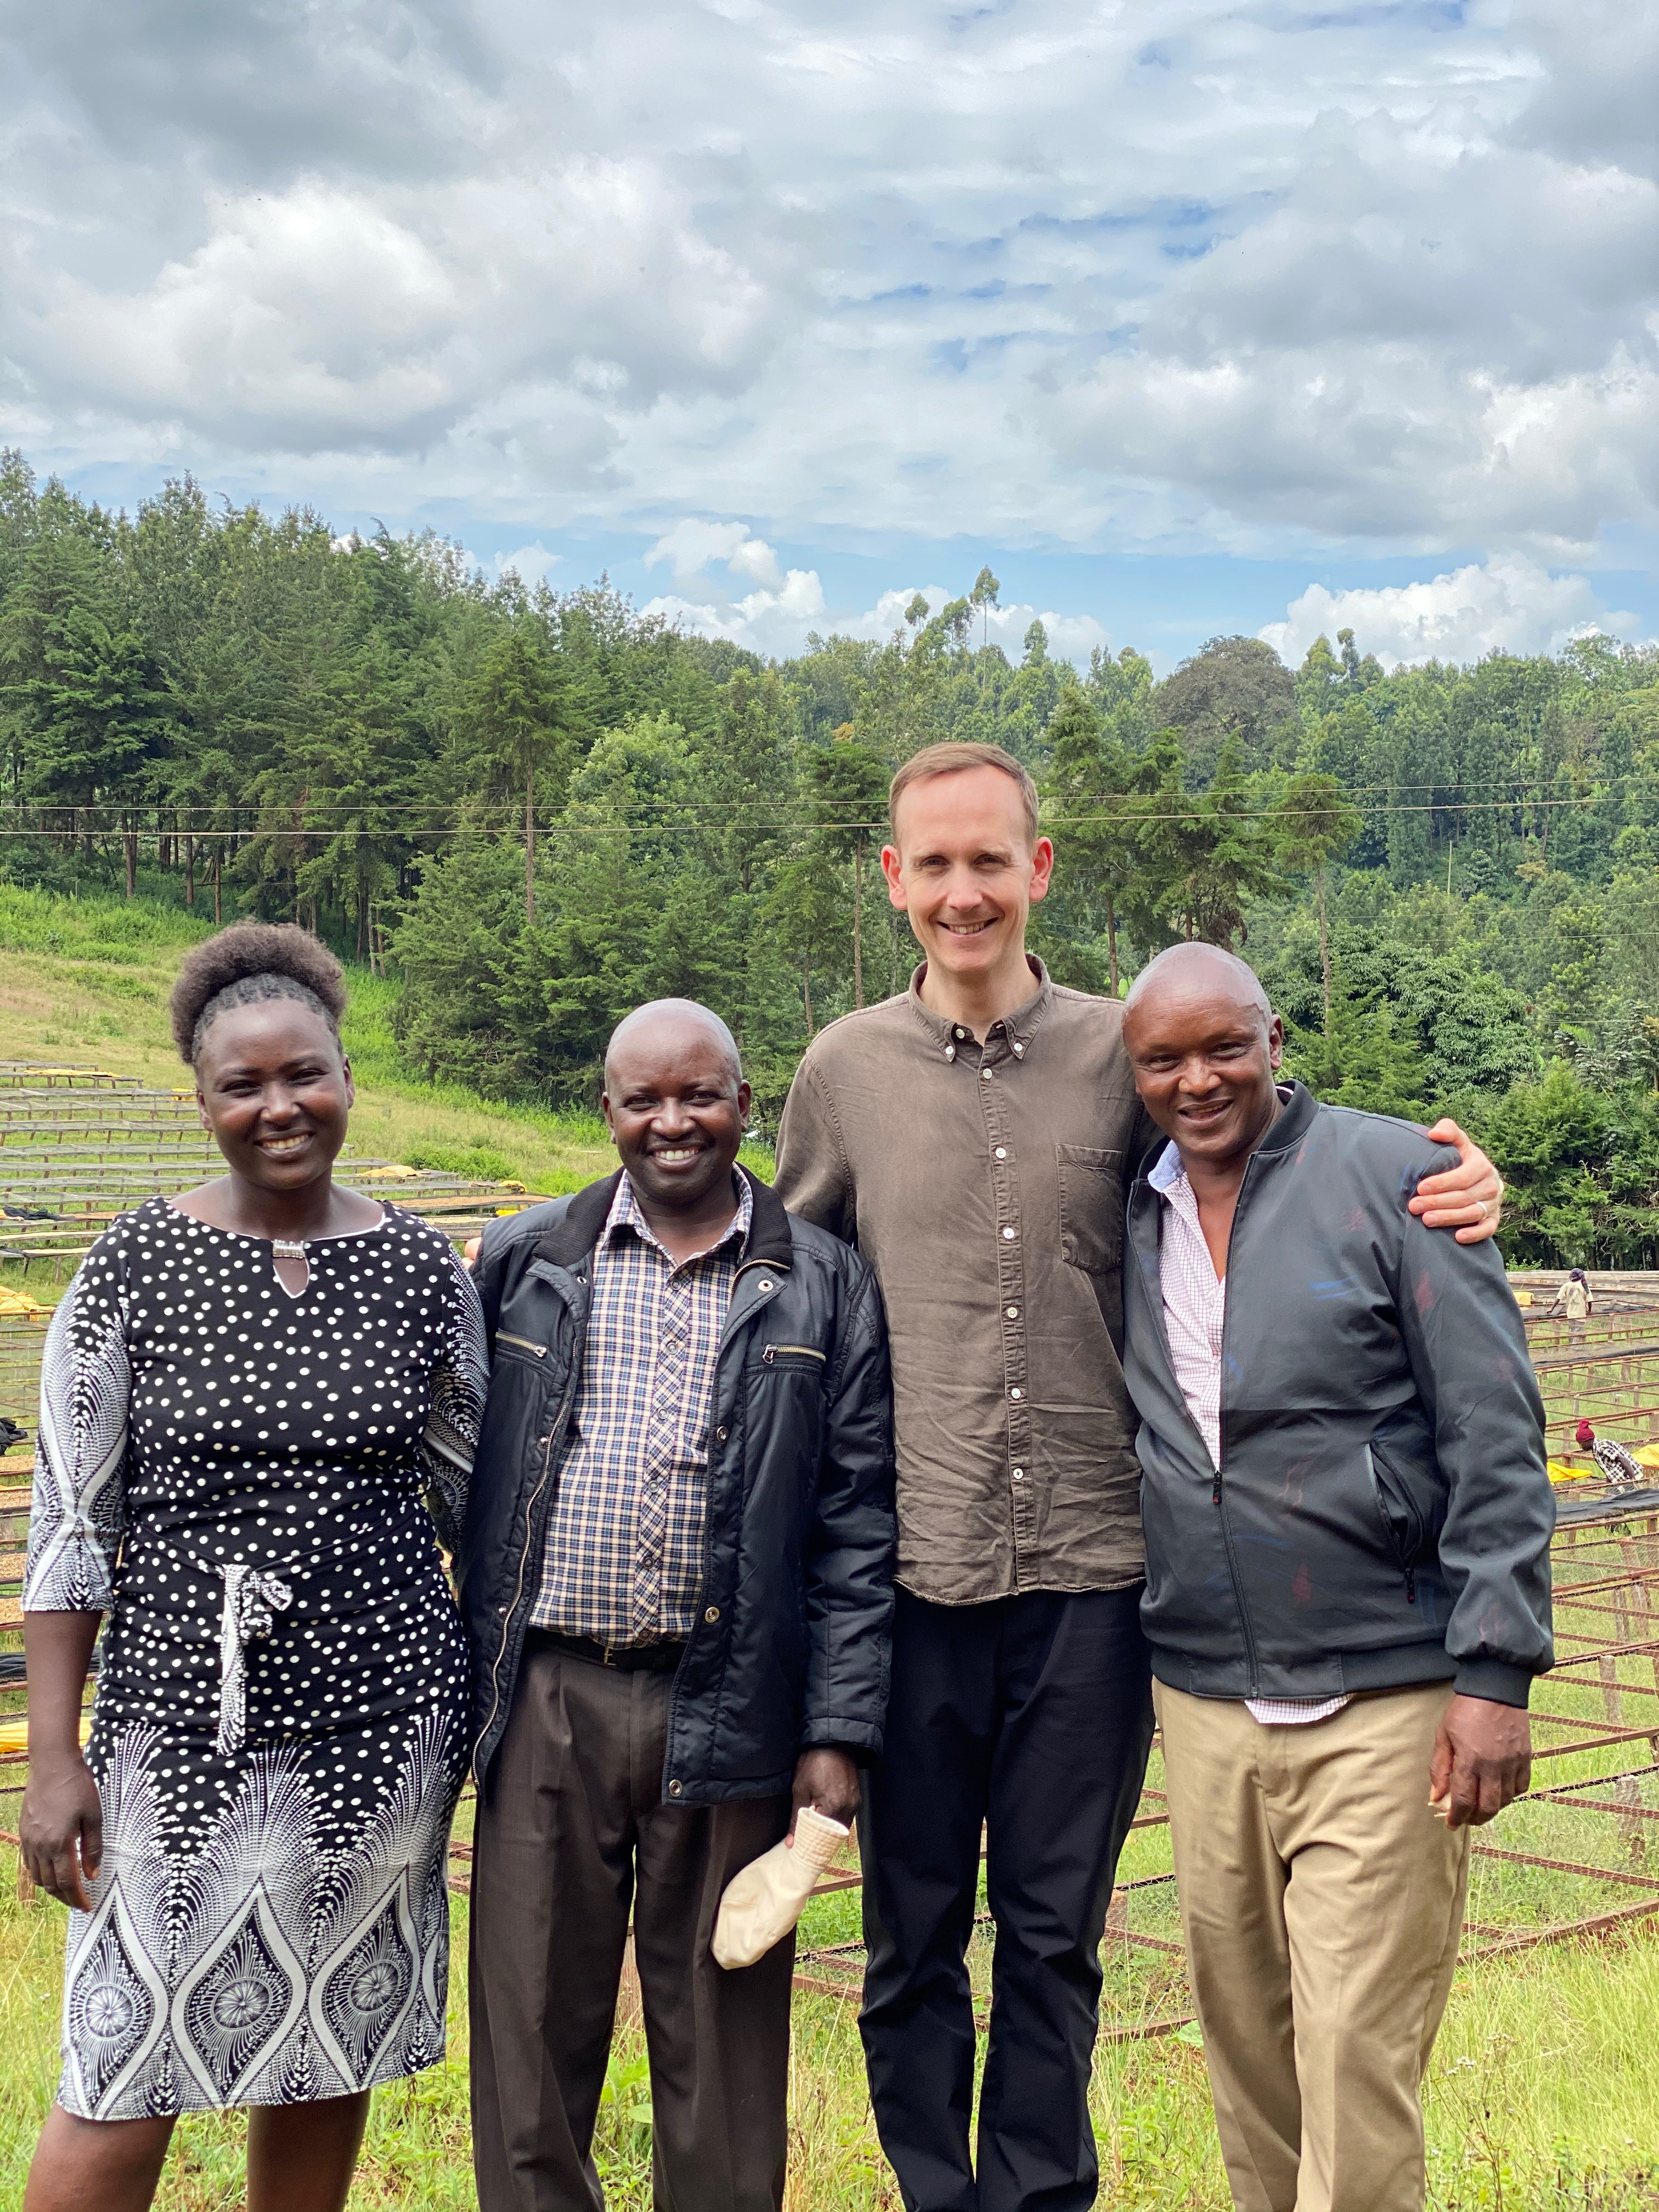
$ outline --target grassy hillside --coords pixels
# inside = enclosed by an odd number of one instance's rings
[[[169,1036],[166,1000],[185,950],[210,931],[184,911],[145,900],[69,899],[0,884],[0,1059],[85,1061],[169,1088],[189,1080]],[[575,1188],[613,1166],[615,1158],[598,1116],[575,1117],[484,1102],[474,1093],[412,1081],[404,1077],[390,1025],[396,986],[360,969],[350,972],[352,1000],[343,1033],[358,1086],[350,1141],[358,1152],[484,1176],[515,1177],[548,1194]]]

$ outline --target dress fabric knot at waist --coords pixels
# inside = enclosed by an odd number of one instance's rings
[[[294,1601],[291,1588],[274,1574],[257,1570],[243,1563],[231,1563],[224,1566],[225,1595],[221,1623],[220,1650],[221,1688],[216,1749],[221,1756],[232,1757],[242,1748],[246,1736],[246,1650],[251,1641],[270,1637],[275,1625],[275,1612],[287,1609]]]

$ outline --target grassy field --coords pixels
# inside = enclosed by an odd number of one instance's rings
[[[1659,1923],[1644,1932],[1468,1966],[1459,1975],[1428,2091],[1432,2203],[1441,2211],[1659,2212]],[[0,1058],[87,1060],[168,1087],[185,1079],[167,1031],[166,998],[179,957],[204,930],[179,911],[144,902],[57,900],[0,885]],[[598,1121],[507,1108],[405,1079],[390,1030],[392,986],[358,972],[346,1036],[360,1085],[351,1141],[360,1153],[520,1181],[545,1192],[577,1187],[615,1162]],[[1171,2037],[1102,2045],[1093,2097],[1106,2203],[1142,2212],[1224,2212],[1228,2199],[1214,2144],[1200,2039],[1192,2027]],[[896,2212],[898,2201],[873,2136],[851,2003],[806,1995],[797,2001],[789,2212]],[[54,2085],[64,1914],[46,1900],[16,1901],[11,1853],[0,1854],[0,2208],[18,2203],[33,2143]],[[451,2054],[446,2066],[379,2096],[354,2207],[462,2212],[474,2204],[466,2145],[465,1904],[456,1900]],[[640,2034],[631,2028],[619,2037],[598,2147],[612,2212],[644,2212],[649,2203],[649,2106]],[[229,2116],[188,2121],[179,2129],[159,2201],[167,2212],[205,2212],[240,2203],[240,2119]],[[1487,1922],[1548,1921],[1624,1899],[1556,1896],[1555,1876],[1485,1864],[1478,1870],[1473,1911]],[[1128,2022],[1185,2009],[1176,1982],[1153,1954],[1111,1947],[1106,2016]],[[820,1947],[857,1938],[857,1900],[850,1892],[809,1907],[803,1941]],[[1564,1815],[1519,1807],[1496,1836],[1558,1856]],[[1133,1838],[1123,1875],[1141,1878],[1167,1865],[1167,1839],[1145,1832]],[[1136,1923],[1172,1929],[1169,1891],[1135,1891]],[[983,1942],[976,1940],[975,1982],[988,1979]],[[1599,1835],[1571,1853],[1596,1857]],[[52,1296],[38,1267],[28,1286]]]
[[[1659,2014],[1659,1942],[1637,1941],[1541,1952],[1460,1975],[1435,2061],[1427,2098],[1432,2204],[1440,2212],[1652,2212],[1659,2204],[1659,2075],[1652,2049]],[[1214,2143],[1201,2046],[1192,2030],[1184,2036],[1102,2047],[1096,2068],[1093,2108],[1103,2167],[1102,2202],[1134,2212],[1224,2212],[1229,2201]],[[801,1996],[796,2000],[788,2212],[897,2212],[898,2200],[872,2133],[852,2008],[831,1999]],[[353,2203],[356,2212],[465,2212],[475,2204],[466,2147],[465,1904],[456,1901],[450,2051],[444,2066],[379,2094]],[[15,2205],[56,2077],[58,1980],[64,1915],[54,1905],[15,1901],[9,1853],[0,1854],[0,2204]],[[650,2204],[648,2094],[638,2031],[619,2036],[601,2122],[598,2154],[612,2212],[646,2212]],[[158,2202],[166,2212],[226,2212],[240,2203],[240,2117],[192,2118],[179,2125]]]

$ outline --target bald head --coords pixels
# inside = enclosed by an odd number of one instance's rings
[[[698,1034],[723,1056],[733,1090],[743,1082],[740,1059],[736,1042],[726,1023],[709,1008],[688,999],[668,998],[646,1003],[628,1014],[611,1033],[606,1049],[605,1069],[607,1090],[619,1051],[632,1058],[642,1053],[650,1057],[666,1048],[672,1050],[689,1036]]]
[[[1282,1054],[1282,1030],[1258,979],[1247,963],[1223,947],[1185,942],[1163,952],[1137,977],[1124,1004],[1123,1037],[1139,1093],[1152,1119],[1176,1143],[1193,1182],[1237,1176],[1280,1110],[1275,1078]]]
[[[1174,993],[1190,998],[1216,997],[1233,1005],[1256,1008],[1265,1023],[1273,1017],[1269,1001],[1259,979],[1248,963],[1227,949],[1202,942],[1184,942],[1164,949],[1136,976],[1125,999],[1125,1019],[1140,1003]]]
[[[695,1251],[699,1230],[716,1231],[730,1219],[735,1203],[732,1170],[747,1123],[751,1101],[731,1031],[715,1013],[696,1002],[678,999],[653,1001],[633,1012],[613,1031],[607,1050],[602,1110],[635,1194],[659,1236],[672,1238],[684,1231]]]

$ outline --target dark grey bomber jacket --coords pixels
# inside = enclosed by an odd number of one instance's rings
[[[1125,1275],[1126,1376],[1137,1408],[1148,1576],[1142,1613],[1159,1680],[1200,1696],[1308,1698],[1449,1679],[1464,1693],[1524,1707],[1533,1677],[1553,1663],[1549,1560],[1555,1505],[1547,1472],[1542,1409],[1518,1311],[1494,1243],[1461,1247],[1449,1231],[1427,1230],[1406,1209],[1419,1178],[1455,1161],[1411,1124],[1319,1104],[1299,1085],[1247,1168],[1231,1236],[1223,1344],[1222,1467],[1216,1468],[1175,1378],[1165,1330],[1159,1269],[1159,1197],[1146,1179],[1164,1146],[1148,1153],[1130,1192]]]

